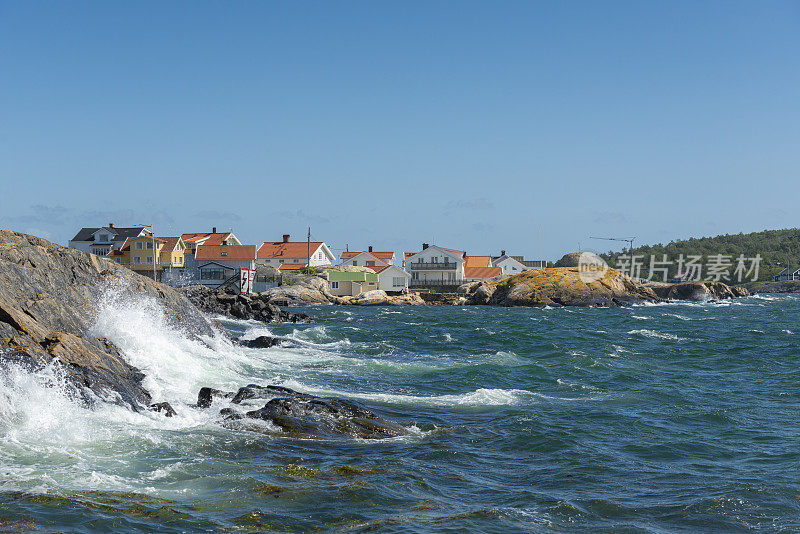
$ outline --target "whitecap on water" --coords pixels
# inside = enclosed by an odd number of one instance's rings
[[[658,332],[653,330],[645,329],[638,329],[626,332],[630,335],[637,335],[645,337],[659,339],[677,341],[683,341],[684,339],[674,334]]]

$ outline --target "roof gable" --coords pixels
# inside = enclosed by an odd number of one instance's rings
[[[415,253],[411,253],[407,252],[404,255],[406,260],[413,258],[424,252],[428,252],[435,249],[446,255],[450,256],[454,258],[460,262],[464,261],[465,252],[453,249],[446,248],[435,245],[431,245],[426,249]]]

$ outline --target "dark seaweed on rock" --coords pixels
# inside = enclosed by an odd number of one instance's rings
[[[242,295],[233,287],[214,289],[199,285],[194,285],[180,289],[195,306],[208,313],[229,316],[244,320],[256,320],[269,323],[278,322],[310,322],[310,317],[305,314],[292,314],[269,302],[269,298],[265,295]]]

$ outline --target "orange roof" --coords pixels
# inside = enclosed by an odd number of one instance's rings
[[[387,265],[385,266],[369,266],[368,268],[370,269],[377,274],[392,266],[391,265]]]
[[[179,237],[157,237],[156,240],[162,241],[164,244],[162,250],[174,251],[176,245],[181,238]]]
[[[197,247],[196,260],[250,260],[255,258],[255,245],[200,245]]]
[[[285,263],[280,265],[279,270],[298,270],[303,269],[307,266],[306,265],[305,263]]]
[[[405,259],[416,254],[415,252],[404,252],[404,259]]]
[[[465,277],[470,278],[490,278],[500,276],[502,273],[502,269],[499,267],[465,267],[464,271]]]
[[[491,256],[467,256],[466,259],[465,267],[489,267],[491,264]]]
[[[396,253],[392,252],[377,252],[363,251],[357,252],[347,251],[340,254],[340,259],[345,260],[350,259],[360,254],[365,253],[369,254],[373,256],[378,259],[384,260],[385,259],[394,259]]]
[[[308,242],[284,242],[265,242],[258,248],[257,255],[257,259],[271,259],[275,258],[280,259],[296,259],[294,258],[303,259],[307,258],[308,252]],[[323,243],[321,242],[310,242],[310,251],[312,255]]]
[[[190,233],[182,234],[181,237],[185,243],[190,244],[217,245],[221,245],[231,234],[231,232],[216,233],[212,233]]]

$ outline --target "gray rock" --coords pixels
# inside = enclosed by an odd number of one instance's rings
[[[97,397],[108,398],[137,410],[147,408],[151,403],[150,395],[142,386],[143,374],[127,362],[117,347],[107,340],[85,335],[93,324],[99,308],[99,298],[107,287],[116,286],[122,299],[129,295],[144,295],[155,298],[169,311],[168,318],[190,335],[213,335],[211,324],[185,297],[168,286],[157,283],[120,265],[93,255],[57,245],[40,238],[0,229],[0,364],[17,364],[29,369],[36,369],[56,361],[61,363],[63,372],[76,395],[88,403],[94,402]]]

